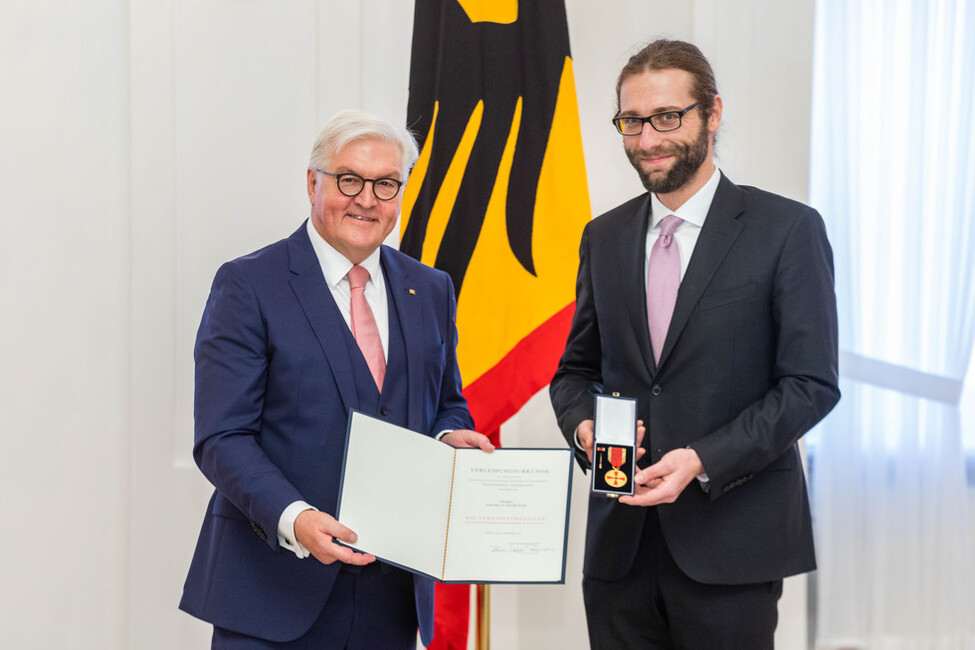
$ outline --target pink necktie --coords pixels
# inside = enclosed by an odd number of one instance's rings
[[[351,297],[351,316],[352,332],[366,361],[377,387],[381,392],[383,384],[386,366],[382,343],[374,316],[364,294],[365,286],[370,276],[368,270],[363,267],[356,265],[351,268],[347,275],[350,287]]]
[[[651,341],[655,362],[659,363],[661,353],[672,317],[680,282],[680,256],[679,249],[673,239],[673,234],[683,221],[675,215],[670,215],[661,220],[660,233],[652,248],[648,267],[647,286],[647,309]]]

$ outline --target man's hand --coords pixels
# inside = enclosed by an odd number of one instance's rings
[[[696,452],[689,448],[671,450],[656,463],[638,472],[635,476],[635,494],[631,496],[621,496],[618,501],[626,505],[651,506],[663,503],[673,503],[691,481],[704,472],[704,468]]]
[[[576,432],[576,436],[579,444],[586,452],[591,465],[593,458],[594,419],[586,419],[579,423]],[[637,421],[636,459],[637,461],[644,455],[646,450],[641,447],[642,441],[646,430],[642,420]]]
[[[443,435],[440,440],[453,447],[458,448],[479,448],[486,452],[492,452],[495,448],[486,435],[470,430],[462,430],[458,429]]]
[[[578,445],[586,452],[588,459],[591,465],[593,458],[594,419],[585,419],[577,426],[576,433],[576,438]]]
[[[336,561],[354,565],[365,565],[376,561],[375,556],[356,552],[351,549],[334,543],[333,539],[352,544],[357,540],[356,534],[326,513],[314,510],[305,510],[298,515],[294,522],[294,531],[296,540],[311,552],[314,557],[324,564],[330,564]]]

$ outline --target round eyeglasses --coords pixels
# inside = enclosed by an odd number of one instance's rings
[[[366,182],[372,183],[373,192],[376,198],[383,201],[391,200],[396,196],[404,183],[398,179],[386,177],[375,179],[365,178],[357,174],[349,172],[343,173],[332,173],[316,168],[315,171],[336,179],[337,188],[344,196],[355,197],[361,193]]]
[[[642,134],[644,123],[649,123],[653,129],[659,132],[669,132],[681,128],[683,116],[699,105],[699,101],[679,111],[668,111],[655,114],[646,117],[630,116],[614,117],[612,122],[620,134],[627,136]]]

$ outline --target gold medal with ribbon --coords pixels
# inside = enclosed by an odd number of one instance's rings
[[[610,447],[608,450],[609,461],[613,468],[606,473],[604,478],[607,484],[612,487],[617,488],[625,486],[628,480],[627,475],[619,469],[626,462],[626,449],[621,447]]]

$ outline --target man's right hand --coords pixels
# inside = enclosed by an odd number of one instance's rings
[[[333,539],[352,544],[357,540],[356,534],[351,530],[326,513],[315,510],[305,510],[298,515],[294,522],[294,532],[296,540],[301,544],[317,559],[324,564],[330,564],[336,561],[354,565],[365,565],[373,562],[377,559],[371,554],[358,553],[347,547],[336,544]]]
[[[577,426],[576,433],[577,444],[585,451],[591,465],[593,458],[594,419],[585,419]]]

